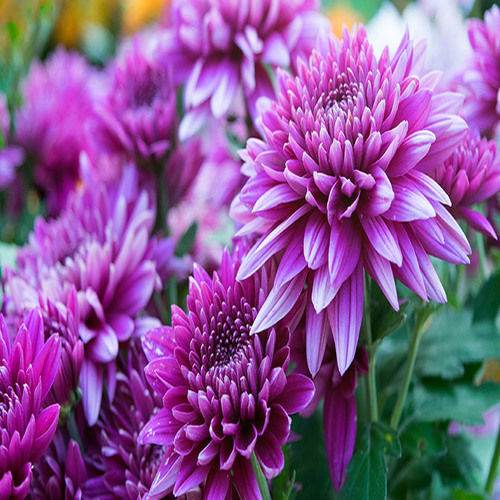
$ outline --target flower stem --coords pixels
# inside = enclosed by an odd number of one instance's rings
[[[499,428],[497,436],[495,448],[490,467],[485,489],[487,493],[491,494],[493,490],[494,483],[497,476],[498,467],[500,462],[500,428]]]
[[[371,281],[365,274],[365,295],[363,309],[364,307],[362,326],[366,340],[369,359],[368,384],[368,389],[370,413],[371,421],[375,423],[378,419],[378,407],[376,383],[376,375],[375,364],[376,350],[378,346],[378,342],[373,343],[371,323],[370,307],[371,287]]]
[[[487,271],[486,255],[485,248],[484,238],[482,234],[476,231],[476,244],[478,252],[479,259],[480,273],[482,280],[486,279],[488,274]]]
[[[417,315],[416,321],[411,342],[410,349],[407,361],[405,374],[403,384],[398,395],[397,401],[391,418],[390,425],[392,428],[396,430],[400,421],[407,395],[413,373],[419,346],[424,330],[425,332],[424,326],[427,315],[423,314],[422,316]]]
[[[267,481],[263,473],[260,465],[256,457],[255,452],[252,452],[251,458],[251,462],[262,498],[264,500],[271,500],[271,496],[269,490]]]

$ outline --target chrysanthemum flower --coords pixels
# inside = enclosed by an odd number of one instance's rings
[[[55,220],[36,219],[34,232],[30,236],[29,243],[18,252],[18,271],[9,273],[5,285],[6,301],[20,307],[24,298],[29,299],[35,292],[54,302],[67,303],[73,288],[76,289],[79,313],[78,332],[84,344],[84,358],[80,381],[86,418],[91,425],[96,422],[100,406],[104,376],[111,400],[114,392],[115,362],[120,342],[126,342],[133,332],[135,316],[145,307],[151,296],[157,275],[154,260],[154,241],[149,238],[155,213],[150,206],[147,194],[138,189],[135,171],[126,169],[120,184],[111,189],[97,183],[89,171],[84,172],[84,180],[80,190],[71,197],[64,212]]]
[[[254,112],[256,99],[263,95],[270,96],[274,94],[272,82],[266,69],[266,64],[273,68],[290,66],[298,54],[308,53],[312,48],[319,29],[328,29],[328,21],[317,12],[317,0],[258,0],[250,2],[231,2],[227,0],[197,0],[189,2],[178,0],[173,2],[171,16],[174,39],[173,52],[178,64],[176,71],[181,77],[186,75],[184,101],[188,112],[181,126],[180,137],[186,137],[196,132],[209,116],[221,117],[228,111],[238,92],[241,88],[250,110]]]
[[[27,154],[31,156],[35,164],[34,178],[37,184],[46,193],[49,214],[56,215],[63,208],[70,192],[74,189],[79,172],[79,155],[81,150],[85,148],[85,123],[92,114],[92,109],[99,94],[98,81],[99,77],[80,55],[59,49],[44,63],[34,62],[22,87],[24,105],[16,113],[16,142],[24,148]]]
[[[134,161],[140,167],[154,167],[163,162],[168,151],[172,148],[177,121],[176,110],[176,92],[172,82],[170,66],[159,59],[157,43],[148,36],[136,37],[124,44],[121,53],[111,68],[111,82],[105,100],[96,107],[96,122],[89,129],[89,140],[99,145],[106,151]]]
[[[43,322],[39,312],[34,310],[25,323],[20,328],[12,343],[3,317],[0,317],[0,499],[20,500],[26,497],[32,477],[32,464],[39,459],[49,445],[57,427],[60,406],[56,404],[43,408],[44,402],[56,375],[58,369],[60,350],[60,341],[56,334],[44,342]]]
[[[143,445],[138,443],[138,434],[145,424],[162,405],[160,397],[152,391],[145,377],[144,371],[147,361],[141,349],[139,340],[134,338],[126,356],[120,356],[115,396],[112,403],[105,402],[95,428],[97,444],[96,452],[89,458],[94,467],[99,473],[90,479],[87,485],[87,492],[92,498],[123,499],[137,500],[145,497],[149,490],[164,454],[164,450],[161,446],[147,444]]]
[[[484,16],[484,21],[477,19],[469,19],[468,31],[469,39],[473,53],[468,65],[465,69],[461,78],[463,83],[470,94],[465,103],[464,112],[468,122],[479,130],[483,134],[491,136],[500,119],[500,103],[499,99],[500,81],[500,8],[495,4]]]
[[[223,498],[235,488],[242,499],[261,498],[250,460],[254,452],[266,477],[271,478],[278,474],[284,465],[282,448],[290,433],[290,414],[301,410],[310,402],[314,386],[309,378],[299,374],[286,375],[289,362],[288,331],[282,324],[256,335],[250,335],[251,326],[266,295],[272,275],[265,268],[261,277],[256,276],[241,282],[235,280],[240,258],[230,256],[226,250],[223,256],[221,271],[210,278],[202,268],[195,266],[187,302],[188,314],[173,305],[172,327],[163,327],[150,331],[146,336],[143,344],[150,363],[146,368],[146,373],[153,387],[162,398],[163,406],[146,425],[138,438],[144,443],[158,444],[165,447],[165,457],[159,468],[149,494],[155,499],[172,490],[174,495],[181,495],[202,484],[206,498]]]
[[[325,345],[324,336],[329,329],[333,334],[339,371],[343,375],[355,355],[363,310],[363,269],[377,282],[395,310],[399,308],[394,276],[425,300],[446,301],[445,292],[427,254],[455,263],[468,263],[469,245],[459,226],[445,207],[451,203],[445,192],[427,173],[440,164],[451,154],[466,132],[466,123],[455,114],[463,99],[457,94],[435,92],[436,75],[417,76],[415,68],[422,54],[419,46],[414,48],[406,34],[394,56],[390,58],[387,48],[377,60],[362,25],[350,33],[345,29],[342,40],[324,36],[307,64],[300,60],[297,78],[281,73],[279,98],[262,114],[262,128],[265,140],[250,139],[244,152],[245,170],[250,177],[233,207],[233,215],[245,223],[242,233],[254,231],[264,233],[245,258],[238,272],[239,280],[249,277],[274,255],[281,254],[276,280],[252,327],[252,334],[269,328],[289,312],[307,283],[311,299],[308,304],[307,339],[309,368],[314,376],[321,364]]]
[[[497,155],[495,142],[482,139],[477,135],[468,133],[462,142],[448,159],[431,174],[449,196],[452,204],[450,211],[456,217],[465,220],[471,227],[487,236],[497,239],[496,233],[492,225],[485,216],[471,208],[475,204],[487,200],[497,194],[500,189],[500,159]]]
[[[44,500],[48,498],[52,500],[79,500],[90,497],[84,497],[84,486],[87,480],[87,472],[78,443],[71,439],[67,438],[62,430],[58,430],[55,435],[48,449],[33,468],[33,479],[30,489],[30,499],[35,500]]]

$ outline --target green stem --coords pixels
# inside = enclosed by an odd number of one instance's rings
[[[255,452],[252,452],[251,458],[251,462],[262,498],[264,500],[271,500],[271,496],[269,490],[267,481],[263,473],[260,465],[256,457]]]
[[[409,355],[407,361],[405,374],[403,384],[400,390],[396,404],[391,418],[390,425],[392,428],[396,430],[400,421],[407,395],[413,373],[419,346],[424,330],[425,319],[427,319],[427,316],[423,314],[424,318],[417,316],[412,338],[410,348]]]
[[[481,278],[484,280],[486,279],[488,274],[487,271],[487,267],[485,247],[484,238],[480,232],[476,232],[476,244],[478,252]]]
[[[494,452],[490,466],[489,472],[485,488],[487,493],[491,494],[493,490],[494,483],[497,476],[498,467],[500,462],[500,428],[498,433]]]
[[[70,412],[68,417],[67,422],[68,433],[73,440],[77,442],[82,453],[83,453],[84,449],[83,448],[83,443],[77,427],[74,412]]]
[[[363,308],[364,308],[362,327],[364,330],[364,335],[366,339],[369,359],[368,384],[368,388],[370,412],[371,421],[375,423],[378,419],[378,407],[376,383],[376,376],[375,363],[376,351],[378,344],[377,342],[373,343],[370,311],[371,283],[369,278],[365,274],[365,295]]]
[[[167,212],[168,214],[168,195],[165,180],[165,166],[161,164],[156,167],[156,176],[157,198],[157,208],[155,226],[155,231],[162,231],[165,236],[168,235]]]

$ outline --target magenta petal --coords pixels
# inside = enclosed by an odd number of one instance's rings
[[[231,476],[230,472],[219,470],[213,471],[208,475],[204,490],[206,500],[217,500],[221,499],[226,498],[227,493],[229,486]]]
[[[335,344],[337,364],[342,376],[352,363],[356,351],[361,324],[363,311],[363,302],[364,292],[363,271],[362,266],[358,265],[351,277],[342,286],[334,300],[327,310],[330,324]]]
[[[356,435],[356,423],[357,421],[356,400],[354,396],[345,398],[340,388],[326,390],[325,398],[323,418],[325,437],[326,451],[331,478],[336,491],[340,490],[344,482],[347,468],[353,453]]]
[[[400,267],[402,263],[402,255],[397,238],[397,234],[389,220],[386,224],[382,217],[360,217],[360,221],[367,236],[368,241],[373,247],[382,257],[387,259]]]
[[[250,460],[239,457],[235,461],[233,467],[233,481],[240,497],[246,500],[262,500],[262,499],[252,466]]]
[[[498,240],[495,230],[492,225],[485,216],[469,208],[465,207],[458,207],[456,210],[456,214],[460,217],[464,219],[472,228],[480,232],[486,236]]]
[[[159,467],[150,489],[149,495],[159,499],[161,498],[172,488],[179,473],[182,459],[183,458],[174,453],[166,456],[162,463]]]
[[[261,308],[252,326],[251,333],[257,333],[276,324],[281,319],[290,311],[297,301],[299,296],[303,289],[305,283],[306,271],[302,271],[300,274],[284,285],[280,287],[273,287],[267,298]]]
[[[338,289],[351,275],[354,271],[359,261],[361,250],[361,239],[350,221],[333,221],[332,226],[328,258],[328,266],[333,288]]]
[[[292,414],[302,411],[310,402],[314,395],[314,385],[311,379],[301,374],[292,373],[287,378],[287,383],[285,388],[279,401],[280,403],[288,414]]]
[[[210,466],[201,466],[197,465],[197,453],[194,452],[189,455],[184,457],[181,464],[179,473],[176,480],[173,492],[175,496],[180,496],[186,493],[191,489],[199,485],[204,481]]]
[[[259,439],[256,444],[255,451],[257,458],[262,467],[264,474],[268,479],[277,476],[284,466],[284,456],[279,442],[272,432],[266,431]]]
[[[314,212],[309,216],[304,233],[304,256],[309,268],[314,270],[326,264],[327,260],[330,236],[330,229],[323,215]]]
[[[321,366],[323,359],[327,341],[330,333],[330,327],[327,319],[327,315],[325,312],[317,313],[312,305],[308,303],[306,311],[306,357],[309,370],[313,378],[317,374]]]
[[[383,258],[368,245],[364,250],[364,265],[367,272],[379,285],[382,291],[394,309],[399,311],[399,305],[395,283],[391,265],[390,262]]]
[[[180,426],[179,422],[173,418],[171,412],[165,408],[161,408],[147,423],[142,429],[138,437],[139,444],[155,444],[165,446],[171,445]]]
[[[82,391],[82,399],[85,416],[90,426],[94,425],[97,420],[101,404],[103,385],[103,379],[102,366],[94,363],[88,360],[84,360],[82,367],[80,378],[80,382]]]
[[[31,454],[32,460],[34,461],[38,460],[45,451],[53,437],[57,428],[60,406],[57,404],[53,404],[42,411],[36,420],[36,433]]]

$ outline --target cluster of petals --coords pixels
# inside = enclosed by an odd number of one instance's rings
[[[156,267],[154,259],[155,241],[150,237],[155,215],[146,192],[139,190],[137,174],[133,168],[124,170],[120,185],[109,187],[97,182],[88,166],[84,170],[84,181],[70,199],[67,207],[58,218],[49,221],[38,217],[28,244],[18,251],[18,270],[9,272],[4,284],[7,306],[15,310],[21,310],[39,294],[55,303],[67,304],[71,294],[75,289],[78,306],[78,333],[84,344],[84,357],[80,379],[85,414],[90,425],[96,422],[102,398],[103,383],[105,378],[109,397],[113,397],[115,381],[115,362],[120,344],[129,340],[135,327],[135,317],[148,303],[157,279]]]
[[[485,216],[471,207],[476,204],[490,199],[500,191],[500,162],[495,143],[470,132],[466,136],[454,152],[442,165],[438,167],[432,175],[449,196],[452,204],[450,211],[457,218],[465,220],[471,227],[489,237],[497,239],[495,229]]]
[[[78,442],[68,438],[62,429],[58,429],[49,447],[33,468],[33,478],[30,489],[29,496],[32,500],[66,500],[81,500],[85,498],[93,498],[84,494],[86,481],[88,476],[84,460]]]
[[[485,135],[492,136],[500,119],[500,103],[499,99],[500,85],[500,8],[495,4],[484,16],[484,20],[476,19],[469,20],[468,29],[469,40],[472,48],[472,55],[460,78],[467,91],[467,98],[465,103],[464,112],[469,124]]]
[[[220,272],[214,272],[212,279],[200,266],[195,266],[187,301],[187,314],[174,305],[172,309],[172,326],[154,329],[147,333],[143,345],[150,362],[145,370],[152,386],[162,398],[163,406],[146,425],[139,436],[141,442],[165,446],[165,454],[150,491],[150,498],[160,498],[167,492],[180,496],[201,485],[206,498],[225,498],[236,492],[243,499],[259,499],[260,494],[250,459],[253,452],[268,480],[277,475],[284,466],[283,446],[290,435],[290,415],[305,408],[313,396],[313,382],[302,374],[287,374],[290,356],[288,329],[282,324],[252,336],[250,330],[273,277],[273,271],[268,265],[261,274],[240,282],[235,280],[241,257],[237,251],[232,258],[226,250],[223,256]]]
[[[161,398],[151,390],[144,373],[147,362],[137,337],[130,344],[127,355],[123,355],[119,358],[115,396],[113,402],[105,401],[95,428],[97,448],[95,453],[91,453],[88,459],[95,471],[86,485],[86,493],[90,498],[135,500],[146,498],[163,455],[162,446],[138,443],[138,435],[144,425],[161,406]]]
[[[235,2],[228,0],[196,0],[188,2],[175,0],[171,8],[171,17],[173,41],[171,50],[176,60],[176,71],[181,79],[185,79],[184,100],[187,112],[180,129],[180,137],[186,137],[196,132],[209,116],[221,117],[227,113],[239,92],[243,92],[250,112],[255,115],[256,100],[261,96],[274,96],[273,84],[266,68],[289,67],[298,55],[310,51],[319,30],[328,29],[328,22],[318,11],[318,2],[314,0],[263,0]]]
[[[56,215],[63,208],[70,193],[74,188],[79,175],[79,154],[86,146],[85,122],[92,116],[94,104],[101,98],[99,89],[100,77],[97,72],[88,65],[83,56],[59,48],[45,63],[35,62],[22,85],[23,105],[17,112],[15,119],[16,127],[15,142],[22,146],[35,165],[34,172],[35,183],[48,195],[47,206],[50,215]]]
[[[0,317],[0,500],[21,500],[27,496],[32,477],[32,465],[40,458],[51,442],[57,427],[60,406],[56,404],[44,407],[45,400],[58,370],[60,350],[60,341],[57,335],[53,335],[45,343],[43,324],[39,311],[33,310],[12,341],[3,317]]]
[[[314,375],[320,368],[328,335],[333,334],[338,366],[341,375],[347,370],[355,355],[363,311],[363,270],[376,281],[394,309],[399,308],[395,277],[425,300],[446,301],[446,295],[428,255],[458,264],[468,262],[470,247],[461,229],[446,207],[450,202],[449,195],[428,175],[452,153],[466,133],[467,125],[456,113],[462,104],[462,97],[456,93],[435,91],[439,76],[434,73],[418,76],[424,47],[412,45],[407,33],[392,58],[386,48],[378,59],[375,55],[362,25],[350,32],[345,28],[340,41],[334,35],[321,37],[308,62],[298,61],[298,76],[293,77],[281,72],[279,76],[280,91],[277,101],[271,101],[260,117],[264,140],[251,138],[242,154],[245,173],[250,177],[232,207],[233,216],[245,224],[239,234],[263,233],[243,261],[238,274],[239,280],[249,277],[274,255],[281,255],[274,286],[253,323],[252,333],[265,330],[285,316],[297,301],[306,284],[311,296],[306,309],[307,352],[310,371]]]
[[[164,160],[167,153],[172,148],[177,124],[176,113],[176,92],[172,82],[171,67],[160,58],[158,46],[145,36],[137,36],[131,40],[125,42],[120,54],[110,69],[110,84],[105,97],[96,107],[96,118],[88,128],[89,139],[94,147],[99,146],[105,153],[116,154],[125,159],[135,161],[139,167],[154,167]]]

